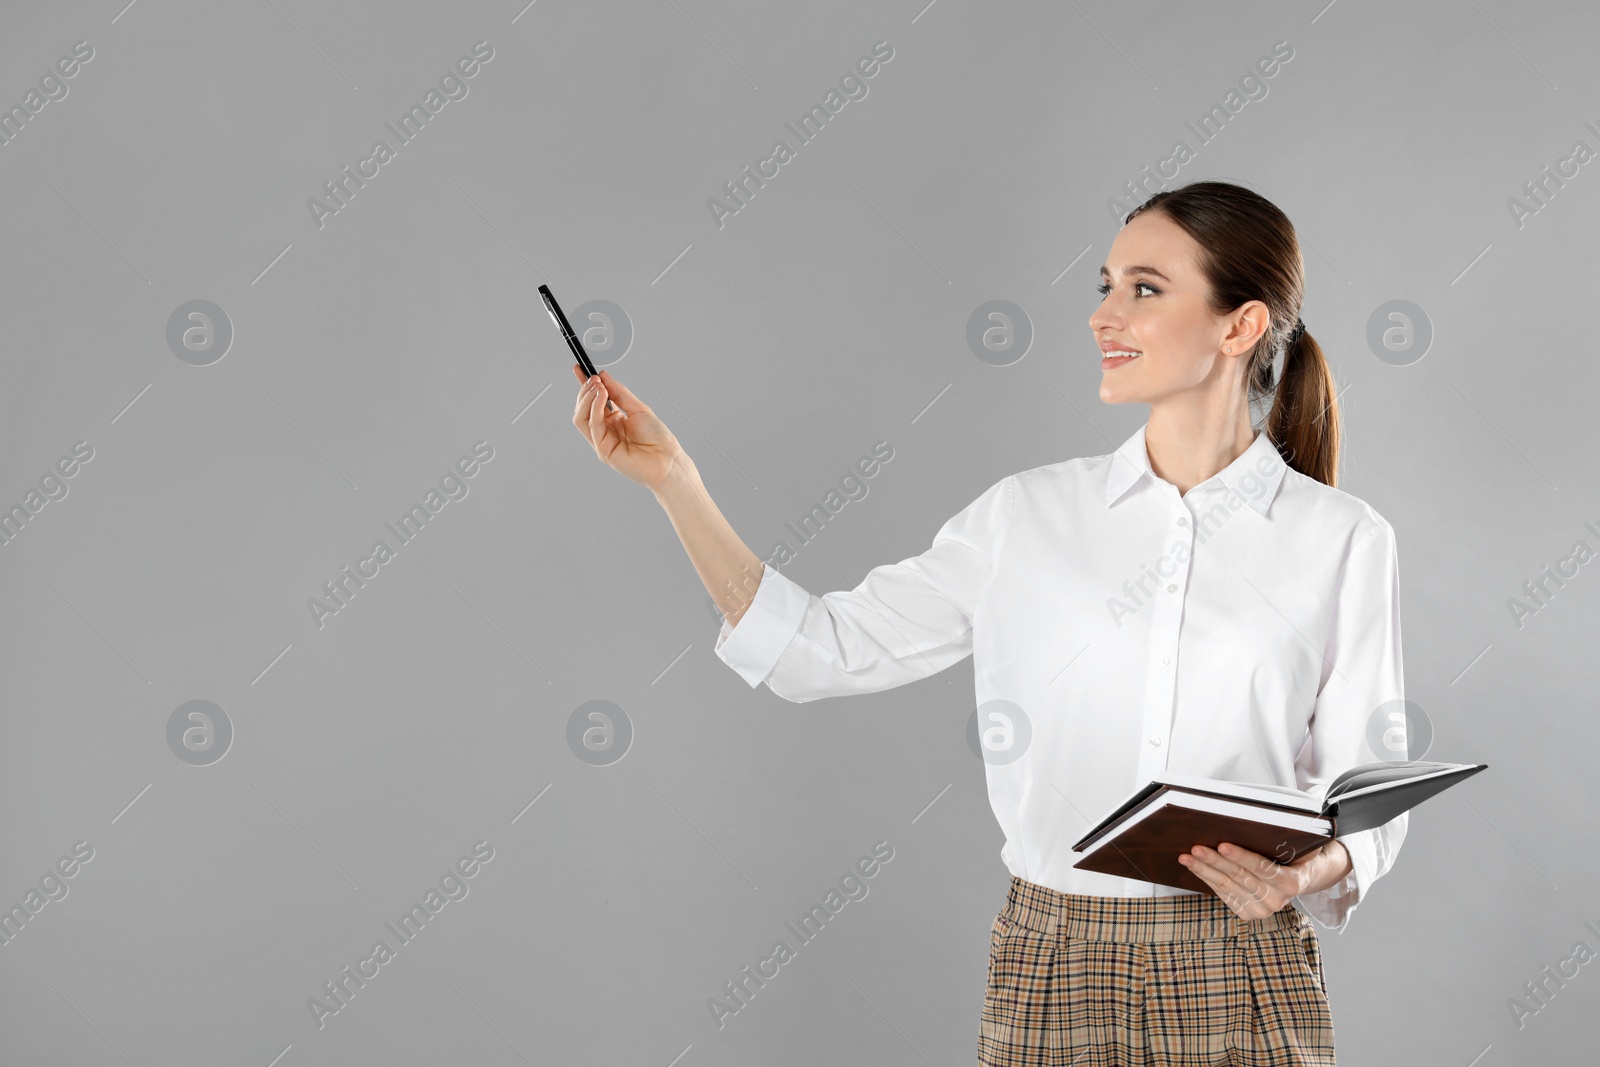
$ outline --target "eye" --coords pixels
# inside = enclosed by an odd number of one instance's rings
[[[1142,288],[1150,290],[1152,294],[1159,294],[1160,290],[1148,283],[1142,282],[1138,282],[1134,285],[1136,292],[1136,299],[1138,289]],[[1108,295],[1111,288],[1110,284],[1101,284],[1095,288],[1102,296]]]

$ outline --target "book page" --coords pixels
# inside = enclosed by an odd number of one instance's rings
[[[1327,799],[1335,799],[1353,792],[1389,782],[1424,777],[1444,771],[1457,769],[1463,765],[1430,761],[1390,761],[1362,765],[1349,769],[1330,782],[1325,793]]]
[[[1207,778],[1163,770],[1153,780],[1179,788],[1247,800],[1319,814],[1323,807],[1319,798],[1289,786],[1282,786],[1266,783],[1240,783]]]
[[[1225,799],[1206,796],[1171,796],[1169,802],[1180,806],[1287,828],[1330,835],[1331,823],[1327,818],[1319,816],[1306,816],[1283,812],[1264,811],[1251,805],[1234,803]]]
[[[1251,804],[1237,803],[1221,797],[1192,795],[1168,792],[1127,820],[1117,831],[1118,837],[1133,826],[1168,806],[1175,806],[1227,816],[1251,822],[1328,835],[1331,827],[1329,820],[1324,817],[1266,810]]]

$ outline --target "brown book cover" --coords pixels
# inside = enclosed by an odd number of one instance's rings
[[[1132,826],[1107,832],[1073,867],[1215,895],[1215,889],[1177,861],[1179,856],[1198,844],[1215,849],[1223,840],[1285,864],[1331,840],[1333,829],[1330,823],[1324,835],[1170,804]]]
[[[1425,800],[1487,768],[1487,763],[1460,764],[1424,761],[1383,761],[1350,768],[1328,784],[1325,797],[1269,784],[1220,781],[1183,773],[1163,772],[1106,815],[1072,846],[1074,852],[1087,852],[1073,867],[1197,892],[1214,893],[1209,884],[1178,862],[1178,857],[1198,844],[1214,849],[1224,840],[1284,865],[1339,836],[1356,833],[1382,825]]]

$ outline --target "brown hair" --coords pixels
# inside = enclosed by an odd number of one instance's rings
[[[1281,210],[1254,191],[1226,182],[1201,181],[1157,192],[1127,215],[1124,224],[1146,210],[1158,211],[1186,231],[1201,246],[1198,264],[1211,289],[1210,305],[1216,314],[1225,315],[1251,300],[1261,300],[1269,309],[1270,327],[1248,354],[1244,375],[1251,404],[1272,396],[1264,431],[1290,467],[1329,486],[1336,486],[1339,448],[1339,416],[1333,378],[1320,346],[1305,329],[1295,330],[1303,300],[1304,268],[1295,230]],[[1282,378],[1274,382],[1274,360],[1283,351]]]

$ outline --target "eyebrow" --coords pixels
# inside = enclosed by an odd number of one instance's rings
[[[1124,275],[1143,274],[1152,275],[1170,283],[1170,279],[1152,266],[1128,266],[1123,270]],[[1101,276],[1110,277],[1110,273],[1106,266],[1102,265],[1100,272]]]

